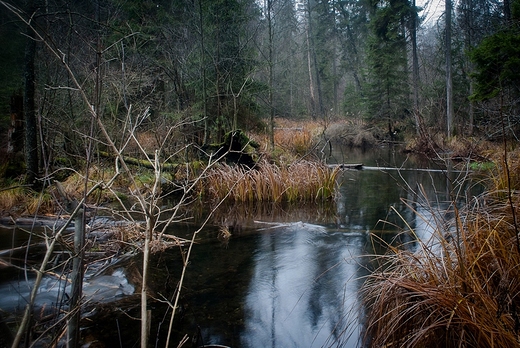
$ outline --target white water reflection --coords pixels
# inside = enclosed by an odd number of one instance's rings
[[[128,282],[124,269],[120,268],[115,270],[110,274],[88,277],[84,280],[83,287],[83,295],[88,301],[101,303],[110,302],[120,298],[134,293],[135,287]],[[44,276],[38,289],[36,296],[34,305],[36,309],[45,308],[49,309],[62,307],[67,301],[71,292],[71,286],[69,281],[51,276]],[[30,297],[34,282],[34,278],[31,278],[27,281],[10,281],[0,284],[0,309],[4,311],[18,311],[24,309]]]
[[[357,298],[358,278],[363,276],[364,271],[357,256],[363,254],[367,235],[360,233],[350,232],[335,232],[316,225],[298,223],[288,227],[262,235],[254,256],[254,270],[246,298],[245,311],[245,329],[241,339],[242,347],[318,347],[336,345],[344,347],[358,347],[358,321],[360,305]],[[355,332],[345,331],[349,322]]]

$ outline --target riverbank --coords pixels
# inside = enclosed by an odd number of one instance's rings
[[[136,251],[142,248],[144,237],[143,225],[138,216],[135,207],[135,201],[128,200],[138,191],[142,194],[147,197],[153,192],[153,183],[155,179],[153,172],[140,169],[136,172],[138,175],[137,186],[122,177],[118,177],[112,181],[111,180],[114,176],[114,172],[103,166],[96,166],[91,167],[92,171],[88,173],[89,182],[87,188],[92,189],[101,181],[114,183],[110,188],[104,187],[99,187],[97,191],[93,191],[92,195],[86,203],[87,216],[89,218],[101,215],[102,212],[110,212],[112,215],[112,219],[126,219],[133,224],[126,225],[121,229],[121,233],[107,233],[108,241],[116,243],[113,250],[106,244],[100,244],[97,248],[99,253],[105,253],[109,252],[116,256],[127,253],[118,247]],[[320,152],[316,154],[315,150],[320,150],[326,145],[328,140],[319,137],[315,138],[317,142],[309,142],[306,134],[315,134],[310,131],[285,127],[284,129],[280,129],[278,134],[284,139],[300,139],[301,134],[301,146],[296,147],[299,151],[282,152],[269,155],[268,162],[277,168],[288,169],[294,163],[303,163],[306,161],[314,166],[317,165]],[[55,206],[49,205],[50,209],[58,208],[61,209],[70,208],[70,202],[81,199],[81,194],[85,187],[85,176],[77,175],[72,175],[55,186],[49,186],[50,191],[34,195],[42,200],[33,205],[39,209],[47,207],[43,199],[47,198],[57,204]],[[237,175],[230,175],[231,179],[227,180],[230,184],[225,191],[238,187],[237,190],[247,194],[253,192],[255,195],[258,189],[260,193],[264,190],[260,188],[272,186],[271,184],[259,185],[257,189],[253,184],[258,178],[253,176],[249,184],[241,188],[237,184],[241,177],[247,176],[247,171],[242,172],[238,170]],[[218,217],[223,228],[219,233],[220,240],[224,241],[221,245],[225,245],[225,240],[230,238],[226,232],[231,233],[235,233],[238,229],[234,230],[230,229],[226,231],[226,228],[230,226],[234,228],[233,222],[229,221],[231,214],[226,214]],[[330,199],[330,193],[331,189],[329,187],[328,194],[317,200],[317,192],[324,193],[327,191],[322,189],[315,190],[310,196],[312,204],[316,205],[320,201]],[[60,221],[60,224],[48,223],[47,229],[49,240],[52,240],[53,234],[57,227],[64,226]],[[377,210],[379,214],[375,220],[367,224],[369,226],[374,226],[375,222],[381,219],[388,210],[388,206],[386,205]],[[167,198],[165,197],[154,201],[154,206],[159,207],[156,209],[164,209],[166,206]],[[66,232],[64,238],[60,240],[66,248],[71,248],[71,234]],[[259,197],[281,197],[279,193],[288,192],[287,187],[277,189],[278,195],[267,195],[261,194],[255,199],[259,200]],[[113,220],[109,219],[101,221],[101,228],[118,228],[112,225]],[[194,181],[189,176],[180,176],[175,178],[188,185]],[[355,236],[363,239],[366,235],[365,229],[356,230]],[[180,221],[188,221],[192,215],[185,215],[186,209],[179,216]],[[380,186],[372,200],[378,200],[381,195],[381,191],[385,186]],[[158,233],[153,235],[153,240],[158,240],[159,236],[164,239],[167,234],[162,234]],[[292,174],[300,179],[305,177],[298,171],[294,170]],[[349,219],[349,223],[354,221],[355,215],[348,216],[344,213],[342,216]],[[243,208],[246,206],[241,200],[231,197]],[[213,176],[213,180],[218,181],[227,175]],[[336,221],[337,227],[342,226],[348,221]],[[217,203],[207,204],[206,208],[213,209]],[[274,179],[282,174],[272,170]],[[356,196],[349,196],[347,200],[342,203],[346,204]],[[378,146],[388,146],[388,142],[377,143]],[[50,213],[44,218],[52,220],[52,209]],[[185,253],[187,248],[183,248],[182,245],[176,245]],[[61,217],[66,220],[65,210],[62,211]],[[17,218],[15,214],[11,213],[11,217],[15,222]],[[204,182],[199,181],[203,188],[208,189]],[[33,225],[31,220],[26,220],[27,226]],[[194,199],[200,199],[201,197],[197,195],[191,196]],[[301,205],[302,203],[296,198],[295,204]],[[93,239],[99,241],[103,239],[99,236]],[[359,192],[360,196],[364,196],[366,192]],[[26,198],[32,198],[26,193],[29,191],[25,191]],[[151,250],[159,251],[164,250],[160,248],[154,249]],[[31,215],[30,219],[35,216],[39,217],[43,215]],[[233,213],[238,214],[237,209],[233,209]],[[116,203],[125,209],[117,208]],[[208,170],[206,177],[211,177]],[[215,167],[221,169],[226,165]],[[267,149],[269,145],[262,145]],[[132,230],[136,233],[127,233]],[[281,176],[278,181],[282,183]],[[358,224],[362,227],[366,224]],[[397,193],[396,197],[402,196]],[[251,206],[258,206],[258,204],[254,204]],[[233,171],[237,168],[230,168]],[[266,175],[259,175],[260,178]],[[303,146],[307,147],[303,151]],[[313,163],[309,159],[314,159]],[[294,182],[294,178],[289,182]],[[54,213],[54,217],[59,216]],[[316,209],[313,213],[317,214]],[[365,210],[362,215],[366,214]],[[191,167],[188,171],[192,171]],[[331,221],[335,220],[331,217]],[[323,166],[330,169],[328,166]]]
[[[328,160],[326,150],[332,143],[348,147],[354,145],[369,147],[387,146],[392,139],[384,130],[364,122],[335,122],[328,124],[317,122],[297,122],[286,120],[277,120],[274,151],[269,151],[269,140],[264,134],[250,134],[259,152],[255,156],[261,158],[252,171],[239,166],[218,164],[204,173],[203,177],[197,177],[203,168],[197,161],[197,168],[186,165],[183,170],[161,172],[159,193],[161,204],[172,204],[177,198],[175,193],[169,197],[168,190],[183,192],[194,180],[200,180],[191,189],[188,196],[191,203],[216,205],[222,200],[237,202],[312,203],[334,201],[336,176],[346,166],[324,165]],[[102,159],[91,165],[86,173],[68,168],[59,169],[57,177],[49,177],[44,181],[48,184],[38,192],[24,185],[21,180],[4,180],[0,195],[0,223],[8,227],[18,226],[23,228],[45,226],[51,231],[59,229],[67,220],[73,204],[82,200],[85,190],[93,190],[85,199],[84,204],[91,241],[88,245],[94,255],[101,249],[100,257],[117,254],[121,249],[139,249],[140,242],[144,237],[144,216],[128,219],[128,214],[136,214],[128,208],[136,204],[138,195],[146,196],[151,194],[156,178],[151,168],[134,166],[134,181],[129,180],[123,173],[117,173],[112,161]],[[406,152],[428,153],[439,161],[453,160],[465,166],[471,161],[486,166],[497,152],[490,143],[454,138],[447,142],[440,138],[434,142],[424,143],[413,139],[399,148]],[[153,251],[179,245],[179,240],[168,234],[160,233],[155,239]],[[88,225],[99,216],[108,216],[106,227],[91,229]],[[123,221],[133,226],[122,232],[111,219]],[[183,216],[188,207],[184,204],[179,207]],[[404,135],[400,134],[396,140],[404,140]],[[223,231],[230,227],[223,224]],[[355,168],[362,168],[361,162]]]
[[[448,212],[436,212],[432,210],[435,234],[431,241],[420,241],[418,252],[395,248],[380,262],[381,266],[367,278],[362,291],[367,312],[365,336],[365,344],[371,347],[388,346],[411,347],[428,347],[441,345],[445,347],[519,347],[520,321],[520,271],[518,267],[520,260],[519,213],[520,197],[517,193],[520,186],[520,158],[517,151],[498,151],[488,155],[494,164],[483,177],[487,191],[460,207],[454,203]]]

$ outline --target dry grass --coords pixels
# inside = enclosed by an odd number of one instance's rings
[[[370,146],[376,144],[378,141],[373,134],[378,132],[374,128],[370,128],[368,124],[360,119],[352,119],[339,122],[336,122],[329,125],[325,133],[327,138],[332,140],[349,146],[362,147]]]
[[[488,186],[493,187],[495,192],[502,196],[504,192],[507,192],[510,188],[513,192],[520,189],[520,151],[513,152],[509,152],[507,156],[507,164],[504,159],[504,156],[500,154],[500,151],[495,151],[490,156],[495,164],[494,168],[491,172],[489,177]]]
[[[76,172],[67,177],[63,182],[55,182],[51,185],[46,187],[40,192],[36,192],[30,187],[15,183],[0,190],[0,211],[6,211],[13,215],[38,215],[57,214],[64,209],[63,205],[66,201],[81,200],[83,196],[85,188],[85,175]],[[86,186],[87,190],[91,189],[99,182],[107,182],[113,177],[114,173],[113,169],[105,170],[96,166],[92,166],[89,171],[89,180]],[[108,190],[96,190],[91,196],[87,198],[87,202],[95,204],[114,200],[113,193]],[[120,175],[116,180],[114,187],[118,187],[123,192],[127,193],[130,186],[127,179]],[[142,185],[146,185],[145,181]]]
[[[228,200],[242,202],[317,202],[332,199],[334,195],[336,183],[336,178],[339,172],[338,168],[333,169],[316,162],[301,161],[285,166],[279,166],[265,161],[259,164],[258,169],[249,170],[238,166],[221,165],[212,169],[202,185],[206,190],[200,193],[211,199],[222,199],[228,195]]]
[[[520,347],[520,250],[517,243],[517,229],[510,206],[499,193],[502,189],[502,180],[495,180],[498,185],[487,194],[474,202],[474,206],[462,213],[457,212],[451,226],[435,226],[439,248],[434,250],[422,243],[420,250],[415,252],[391,249],[393,253],[385,257],[387,262],[377,271],[371,274],[364,285],[363,294],[367,311],[365,340],[369,347]],[[513,205],[517,216],[520,198],[515,194]],[[511,166],[515,169],[514,187],[519,184],[516,164]]]
[[[274,134],[275,145],[286,151],[295,155],[303,156],[311,151],[315,140],[321,133],[323,129],[322,125],[315,121],[298,122],[282,119],[276,119],[276,126]]]
[[[14,185],[0,190],[0,211],[6,211],[13,215],[18,215],[20,214],[27,215],[41,214],[41,215],[54,213],[55,207],[52,196],[47,192],[39,193],[32,190],[30,188],[19,185]]]
[[[310,131],[302,127],[303,128],[296,128],[276,129],[274,135],[275,145],[280,147],[285,150],[297,155],[304,155],[312,150],[313,140],[312,135]]]
[[[9,210],[18,205],[25,199],[26,195],[26,189],[20,185],[14,185],[9,187],[3,188],[0,192],[0,210]]]
[[[323,125],[316,121],[308,120],[293,121],[291,120],[278,118],[275,120],[274,139],[277,150],[270,155],[276,157],[281,155],[292,160],[296,158],[300,158],[312,151],[313,146],[323,131]],[[252,140],[260,144],[260,149],[265,152],[269,151],[269,139],[268,134],[248,134]]]

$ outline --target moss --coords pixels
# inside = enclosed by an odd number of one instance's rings
[[[472,162],[470,165],[470,169],[472,170],[479,171],[483,171],[490,170],[496,167],[494,163],[492,162]]]

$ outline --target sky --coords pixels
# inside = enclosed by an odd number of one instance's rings
[[[423,11],[418,14],[422,17],[426,17],[423,23],[428,24],[434,24],[437,19],[444,13],[445,5],[444,0],[416,0],[416,5],[423,8]]]

